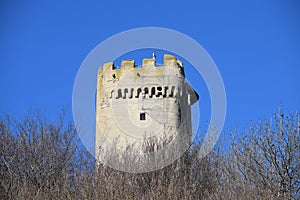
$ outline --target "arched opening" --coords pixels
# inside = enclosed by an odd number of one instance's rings
[[[158,86],[157,89],[156,97],[160,97],[163,93],[162,92],[162,87],[160,86]]]
[[[132,87],[130,90],[129,98],[132,99],[133,97],[134,89]]]
[[[152,98],[155,94],[155,87],[152,87],[151,90],[150,98]]]
[[[174,92],[175,94],[175,86],[172,86],[171,88],[171,92],[169,96],[170,97],[174,97],[175,96]]]
[[[121,98],[122,96],[122,90],[120,89],[118,89],[118,94],[117,99]]]
[[[149,94],[149,90],[146,86],[144,89],[145,94]]]
[[[139,88],[138,87],[137,92],[136,98],[139,98],[140,94],[141,94],[142,90],[143,89]]]
[[[128,94],[128,88],[125,88],[124,91],[123,99],[126,99]]]
[[[164,87],[163,98],[166,98],[167,96],[168,88],[169,90],[168,86],[166,86]]]

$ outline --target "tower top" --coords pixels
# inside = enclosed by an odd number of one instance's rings
[[[172,55],[168,54],[164,54],[163,65],[157,65],[156,62],[156,54],[155,50],[152,54],[152,58],[144,58],[142,61],[142,68],[146,68],[153,67],[153,69],[156,69],[166,67],[172,67],[175,69],[176,69],[181,72],[182,75],[184,75],[184,69],[181,61],[176,59],[176,57]],[[137,69],[141,69],[141,68],[136,66],[134,60],[122,60],[120,68],[115,67],[115,66],[113,62],[108,62],[103,65],[103,69],[99,68],[99,70],[103,70],[103,72],[108,71],[114,70],[118,71],[119,70],[123,71],[124,70]]]
[[[143,84],[147,85],[147,87],[150,85],[160,85],[160,87],[171,87],[177,85],[178,89],[185,87],[190,95],[190,101],[193,105],[199,98],[199,96],[190,85],[186,82],[185,77],[183,65],[181,61],[177,60],[175,56],[168,54],[164,54],[163,65],[157,65],[155,61],[156,57],[155,52],[153,52],[152,58],[143,58],[141,67],[137,67],[134,60],[122,60],[120,68],[115,67],[113,62],[109,62],[104,64],[102,68],[101,66],[98,71],[98,86],[107,88],[118,87],[123,87],[134,88]]]

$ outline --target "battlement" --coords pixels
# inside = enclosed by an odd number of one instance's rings
[[[109,62],[104,64],[102,68],[101,66],[99,69],[102,73],[106,73],[112,71],[122,71],[138,69],[149,68],[153,67],[153,69],[156,69],[166,67],[172,67],[176,69],[184,75],[184,71],[183,66],[181,61],[176,59],[177,58],[172,55],[166,54],[165,53],[163,61],[164,60],[162,67],[161,65],[156,65],[156,61],[155,58],[147,58],[143,59],[142,64],[142,68],[136,66],[134,60],[122,60],[121,65],[119,69],[116,67],[115,66],[113,62]]]
[[[199,97],[190,86],[186,83],[183,68],[182,62],[171,55],[165,53],[164,58],[164,65],[156,65],[155,55],[151,58],[145,58],[142,63],[142,67],[136,67],[134,60],[123,60],[119,69],[115,67],[113,62],[109,62],[100,67],[98,73],[98,89],[101,94],[111,99],[123,99],[146,98],[181,98],[183,95],[190,94],[190,101],[192,104],[196,102]]]

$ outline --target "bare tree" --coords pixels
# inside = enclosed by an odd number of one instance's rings
[[[72,124],[65,124],[62,113],[55,122],[49,123],[38,113],[33,113],[20,120],[13,119],[8,116],[0,118],[0,199],[212,199],[299,199],[300,173],[299,169],[300,151],[299,147],[300,139],[299,131],[300,127],[299,121],[300,115],[296,113],[289,115],[277,114],[256,124],[251,123],[249,127],[242,132],[237,130],[230,133],[231,137],[224,133],[215,147],[206,157],[202,158],[199,153],[202,144],[201,140],[196,142],[177,160],[171,164],[159,170],[151,172],[136,174],[121,172],[101,164],[95,165],[94,160],[84,148],[78,144],[76,131]],[[145,141],[145,151],[152,151],[156,144]],[[115,157],[113,151],[106,154],[114,161]],[[136,160],[132,159],[128,164],[134,167]],[[132,146],[128,146],[126,153],[130,154]],[[128,155],[124,155],[124,159],[128,159]]]
[[[64,125],[63,114],[53,123],[48,123],[43,119],[39,113],[33,113],[21,120],[12,119],[8,116],[0,121],[0,174],[1,180],[0,189],[1,193],[0,199],[39,199],[44,198],[48,199],[61,197],[63,195],[67,195],[74,187],[72,180],[76,180],[76,174],[81,170],[84,158],[83,153],[77,151],[76,132],[72,124]]]
[[[232,149],[234,153],[232,160],[235,162],[242,179],[250,188],[252,187],[256,195],[262,197],[270,199],[295,199],[299,198],[300,180],[300,167],[299,163],[300,157],[300,150],[299,146],[300,142],[299,125],[299,114],[294,114],[287,116],[281,113],[266,119],[257,125],[251,124],[248,130],[245,131],[242,138],[234,142]]]

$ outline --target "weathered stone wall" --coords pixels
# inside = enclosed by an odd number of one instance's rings
[[[198,97],[186,82],[182,62],[170,55],[164,55],[164,62],[163,66],[157,66],[154,59],[144,59],[141,67],[137,68],[133,60],[126,60],[122,61],[120,69],[116,69],[112,62],[104,64],[98,71],[97,93],[96,106],[96,155],[98,155],[99,146],[106,148],[110,146],[118,140],[118,147],[122,148],[133,143],[139,144],[146,138],[157,137],[155,138],[163,137],[167,138],[178,137],[183,134],[191,137],[191,114],[190,105],[196,102]],[[135,146],[140,147],[140,145]]]

